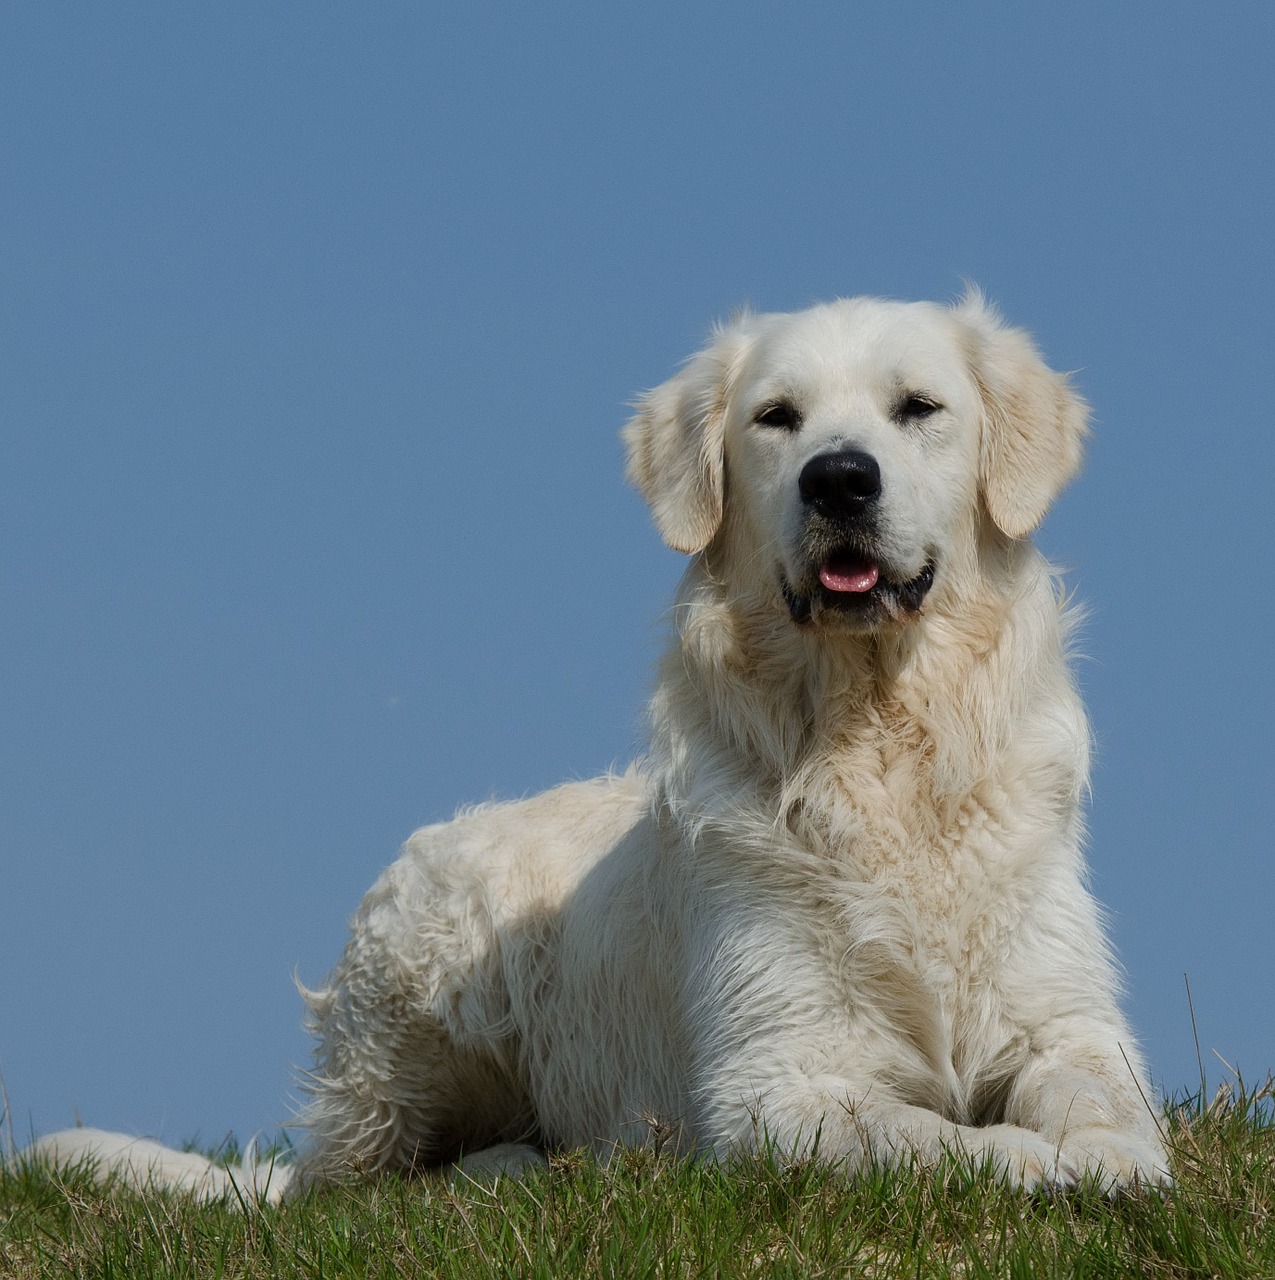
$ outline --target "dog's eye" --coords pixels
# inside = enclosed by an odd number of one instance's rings
[[[800,427],[801,417],[795,406],[785,400],[765,405],[755,416],[754,422],[758,425],[792,431]]]
[[[939,411],[942,407],[939,403],[927,396],[920,394],[910,394],[903,398],[896,407],[894,415],[898,421],[915,421],[927,418]]]

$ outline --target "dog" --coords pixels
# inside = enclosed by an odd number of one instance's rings
[[[1090,733],[1066,657],[1073,618],[1031,533],[1080,464],[1088,410],[1066,377],[1048,369],[1029,338],[973,293],[951,306],[855,298],[788,314],[739,314],[671,379],[643,397],[624,433],[631,475],[666,543],[689,556],[650,710],[649,754],[624,773],[566,785],[525,801],[485,805],[416,832],[360,904],[340,963],[322,988],[304,993],[317,1043],[300,1158],[265,1181],[250,1163],[237,1176],[268,1199],[350,1176],[450,1166],[499,1176],[543,1162],[547,1151],[650,1143],[708,1159],[758,1151],[861,1168],[967,1157],[1021,1188],[1165,1186],[1171,1176],[1141,1057],[1119,1008],[1117,970],[1086,876],[1082,847]],[[124,1148],[73,1130],[38,1144],[47,1159],[99,1152],[106,1167],[218,1195],[237,1171],[167,1169],[161,1147]]]

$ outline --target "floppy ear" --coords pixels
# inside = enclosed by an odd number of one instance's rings
[[[971,365],[984,402],[984,419],[980,450],[980,483],[984,504],[993,521],[1004,533],[1015,538],[1025,537],[1039,524],[1054,499],[1079,470],[1084,440],[1088,433],[1088,407],[1071,386],[1068,377],[1048,369],[1026,332],[1005,326],[996,312],[976,293],[969,293],[955,311],[973,337]]]
[[[650,505],[658,531],[668,545],[687,554],[702,551],[715,535],[722,519],[724,495],[724,421],[728,392],[743,340],[738,324],[717,333],[711,346],[691,358],[676,376],[643,396],[637,403],[638,412],[622,433],[628,452],[628,476]]]

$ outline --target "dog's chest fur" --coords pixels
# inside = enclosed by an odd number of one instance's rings
[[[965,1120],[994,1105],[986,1100],[1023,1046],[1023,1032],[1006,1019],[1002,991],[1014,939],[1031,904],[1032,874],[1023,875],[1025,862],[1048,857],[1060,810],[1029,785],[1028,777],[1065,768],[1059,762],[1025,761],[1008,751],[989,749],[964,788],[953,791],[943,772],[932,709],[918,711],[897,698],[845,700],[825,741],[811,757],[819,763],[798,771],[799,787],[790,787],[789,823],[800,844],[816,855],[823,872],[814,891],[832,907],[841,927],[826,934],[824,962],[833,969],[852,1023],[896,1037],[898,1082],[920,1103]],[[827,907],[811,900],[809,910],[822,913]]]
[[[1015,951],[1050,885],[1084,894],[1076,877],[1079,804],[1088,762],[1084,718],[1062,656],[1066,624],[1042,560],[1027,546],[1015,551],[1000,589],[949,603],[938,592],[926,614],[899,639],[839,640],[776,623],[773,608],[744,606],[692,569],[684,586],[681,642],[666,662],[653,713],[653,756],[667,802],[687,845],[708,859],[706,884],[747,877],[746,901],[788,921],[788,943],[808,956],[806,997],[822,1007],[830,1054],[858,1046],[905,1098],[956,1119],[993,1116],[998,1086],[1022,1064],[1030,1034],[1014,1008]],[[788,955],[772,963],[795,973]]]

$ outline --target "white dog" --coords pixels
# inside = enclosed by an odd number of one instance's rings
[[[761,1148],[858,1167],[966,1153],[1022,1187],[1071,1185],[1088,1173],[1110,1188],[1169,1180],[1140,1056],[1117,1005],[1117,979],[1080,853],[1089,732],[1065,658],[1068,623],[1049,567],[1027,537],[1079,465],[1086,407],[1030,344],[974,296],[954,308],[855,298],[792,314],[739,316],[674,378],[646,396],[626,432],[631,472],[668,544],[691,555],[651,710],[651,754],[624,775],[571,784],[527,801],[482,807],[416,833],[360,905],[344,955],[324,988],[306,994],[319,1043],[300,1161],[275,1175],[269,1195],[356,1173],[416,1169],[464,1159],[466,1168],[515,1168],[554,1148],[657,1141],[712,1157]],[[75,1130],[39,1144],[45,1157],[98,1150],[109,1166],[170,1181],[161,1148],[124,1149]]]

